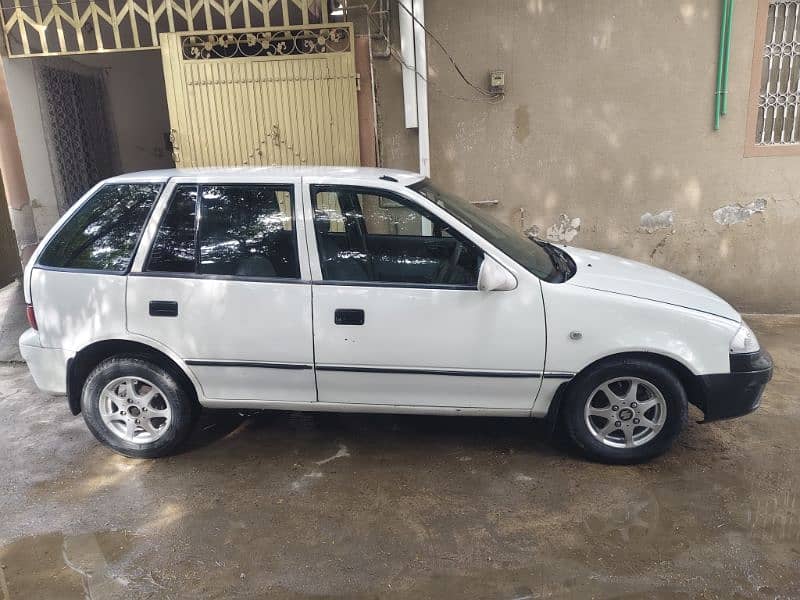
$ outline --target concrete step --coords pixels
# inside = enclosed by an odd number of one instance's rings
[[[20,336],[28,327],[25,308],[25,304],[22,286],[18,280],[0,290],[0,363],[19,362],[23,361],[18,348],[18,340]]]

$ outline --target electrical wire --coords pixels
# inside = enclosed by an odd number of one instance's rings
[[[470,80],[466,75],[440,39],[432,32],[399,0],[394,0],[398,7],[406,12],[416,24],[420,26],[427,36],[431,38],[445,55],[460,78],[471,88],[488,99],[490,103],[498,103],[504,98],[505,94],[501,92],[495,92],[481,87]],[[388,37],[384,36],[391,53],[405,67],[413,71],[421,78],[435,88],[441,94],[450,98],[463,101],[482,101],[474,99],[451,95],[446,92],[422,74],[414,67],[408,65],[390,44]],[[77,4],[76,0],[55,0],[51,5],[62,5]],[[22,5],[11,7],[3,7],[2,11],[39,6],[32,4]]]
[[[453,57],[436,35],[429,30],[406,6],[402,4],[400,0],[394,0],[398,7],[405,11],[417,25],[419,25],[428,36],[433,40],[446,56],[456,72],[465,83],[479,93],[490,98],[495,98],[504,96],[504,94],[485,89],[474,83],[466,76]]]
[[[471,98],[460,96],[450,94],[442,89],[440,85],[426,77],[412,66],[405,62],[397,49],[392,46],[389,46],[391,57],[398,61],[401,65],[415,72],[416,76],[424,81],[431,86],[434,91],[442,95],[451,99],[460,101],[496,104],[500,102],[504,99],[504,94],[499,93],[495,94],[491,97]]]

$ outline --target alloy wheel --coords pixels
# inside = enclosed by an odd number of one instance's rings
[[[151,382],[139,377],[122,377],[113,380],[105,386],[100,395],[99,410],[103,422],[112,433],[124,441],[138,444],[154,442],[163,436],[168,429],[172,419],[172,410],[163,392]]]
[[[667,415],[667,405],[663,395],[655,385],[643,379],[634,377],[623,377],[609,380],[596,387],[589,397],[584,409],[584,418],[586,426],[593,437],[605,445],[616,448],[631,448],[645,444],[657,436],[665,424]]]

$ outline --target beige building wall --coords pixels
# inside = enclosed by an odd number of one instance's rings
[[[40,240],[59,217],[54,185],[47,150],[38,93],[36,85],[33,59],[9,59],[4,56],[3,60],[16,130],[37,235]]]
[[[164,136],[170,130],[160,53],[156,51],[142,51],[74,56],[29,58],[3,58],[26,179],[32,206],[37,233],[40,240],[60,217],[45,137],[45,132],[35,71],[36,62],[68,70],[105,69],[107,74],[106,80],[110,115],[116,130],[108,134],[116,137],[119,153],[120,173],[157,168],[172,168],[174,164],[165,144]]]
[[[721,2],[682,0],[503,0],[498,2],[426,0],[426,25],[439,37],[468,76],[486,86],[490,69],[506,70],[507,95],[500,104],[487,104],[460,81],[443,52],[429,40],[429,94],[432,179],[473,201],[497,200],[499,204],[486,210],[521,230],[536,226],[541,235],[624,256],[674,271],[711,288],[746,312],[800,312],[800,236],[800,157],[743,158],[757,2],[736,1],[730,72],[729,112],[717,133],[712,127]],[[382,165],[417,170],[416,133],[403,127],[401,75],[397,61],[376,61]],[[751,204],[764,210],[730,226],[721,224],[713,217],[718,208]]]

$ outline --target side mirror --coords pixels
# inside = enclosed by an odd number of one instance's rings
[[[509,291],[517,288],[517,280],[508,270],[491,257],[485,256],[480,268],[478,278],[478,290],[483,291]]]

